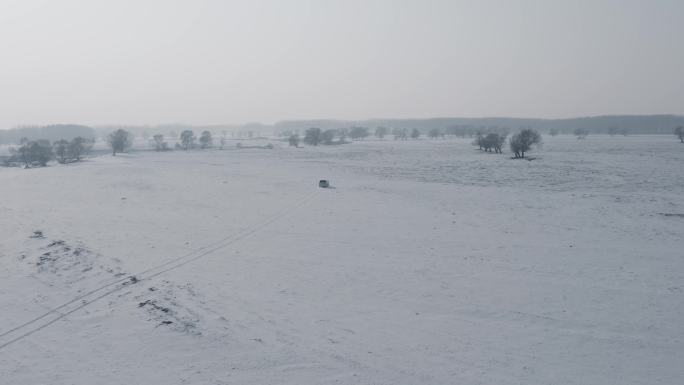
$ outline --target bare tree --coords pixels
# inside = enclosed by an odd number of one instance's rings
[[[492,133],[487,135],[486,139],[488,143],[489,146],[494,149],[495,153],[502,154],[502,148],[505,143],[507,134],[496,133]]]
[[[506,140],[507,134],[503,133],[490,133],[485,136],[484,134],[478,133],[476,138],[473,143],[474,145],[478,145],[479,149],[484,151],[489,152],[493,151],[500,154],[502,153],[502,148]]]
[[[54,153],[57,157],[57,161],[62,164],[67,162],[69,153],[69,141],[62,139],[53,143],[53,149]]]
[[[321,143],[327,145],[329,145],[333,144],[333,141],[335,137],[337,130],[333,129],[329,129],[324,131],[321,133]]]
[[[484,135],[482,132],[478,131],[473,142],[473,145],[477,145],[479,148],[479,150],[484,150]]]
[[[308,128],[305,134],[304,140],[305,143],[310,145],[317,146],[321,141],[321,133],[322,135],[321,129],[317,128]]]
[[[430,138],[435,139],[441,136],[443,137],[444,135],[439,128],[433,128],[429,131],[428,135]]]
[[[352,128],[349,133],[350,138],[354,140],[359,140],[364,138],[368,136],[369,135],[368,128],[364,127],[360,127],[356,126],[358,127],[352,127]]]
[[[180,138],[181,144],[182,146],[186,151],[194,145],[195,138],[194,134],[192,130],[185,130],[181,133]]]
[[[375,136],[381,139],[383,139],[385,135],[389,132],[389,130],[388,128],[383,126],[380,126],[376,128],[375,132]]]
[[[574,130],[574,133],[578,140],[581,140],[586,138],[589,134],[588,130],[584,128],[578,128]]]
[[[94,143],[94,141],[79,136],[73,139],[69,143],[68,150],[71,158],[77,161],[80,161],[82,155],[88,153],[91,149]]]
[[[38,140],[34,141],[29,141],[24,143],[17,151],[25,165],[25,169],[35,165],[42,166],[46,166],[49,161],[53,158],[53,151],[49,141],[47,140]]]
[[[524,129],[511,137],[510,144],[511,149],[514,153],[516,158],[525,158],[525,152],[530,151],[533,145],[541,143],[541,136],[536,130],[532,129]]]
[[[684,127],[680,126],[678,126],[678,127],[674,129],[674,134],[679,138],[681,143],[684,143]]]
[[[168,145],[164,140],[164,136],[161,134],[157,134],[153,136],[153,138],[156,152],[157,151],[165,151],[168,149]]]
[[[337,129],[337,133],[336,133],[338,137],[340,142],[345,142],[347,137],[349,136],[349,132],[350,132],[349,128],[343,127]]]
[[[82,137],[77,137],[69,141],[63,139],[53,142],[52,147],[58,162],[63,164],[75,161],[80,161],[82,155],[90,149],[93,142]]]
[[[411,138],[416,139],[418,139],[420,136],[421,135],[419,130],[414,128],[411,132]]]
[[[404,128],[403,129],[399,128],[394,128],[392,131],[392,136],[393,134],[395,140],[407,140],[408,136],[408,130]]]
[[[206,130],[201,133],[201,135],[199,140],[200,142],[201,148],[205,149],[209,147],[211,147],[213,141],[212,138],[211,132],[210,132]]]
[[[290,146],[299,147],[300,138],[298,134],[294,133],[296,134],[291,134],[288,139],[289,145]]]
[[[507,135],[505,134],[499,134],[497,141],[495,145],[495,150],[500,154],[502,154],[502,149],[505,143]]]
[[[108,140],[112,150],[112,155],[115,156],[117,152],[123,152],[132,145],[132,135],[127,131],[123,129],[118,129],[109,135]]]

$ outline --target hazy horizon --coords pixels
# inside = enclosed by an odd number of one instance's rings
[[[57,2],[7,0],[0,3],[0,49],[6,59],[0,62],[0,129],[56,123],[150,125],[176,122],[195,125],[260,123],[306,119],[366,120],[371,119],[415,119],[449,117],[493,117],[557,119],[588,116],[673,114],[684,115],[684,52],[678,39],[679,23],[684,13],[684,3],[672,0],[648,1],[477,1],[227,1],[103,1],[69,0]]]

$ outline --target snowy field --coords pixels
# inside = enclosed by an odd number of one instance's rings
[[[160,153],[141,151],[115,156],[97,156],[81,163],[36,169],[0,168],[0,384],[680,384],[684,381],[684,147],[672,136],[589,137],[582,141],[562,136],[545,138],[543,149],[529,153],[535,160],[510,160],[509,156],[479,153],[466,140],[374,141],[315,148],[235,149]],[[331,179],[335,189],[317,189],[319,178]]]

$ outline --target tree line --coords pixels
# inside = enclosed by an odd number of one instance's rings
[[[206,149],[214,147],[214,138],[211,132],[207,130],[202,131],[198,138],[193,131],[188,129],[182,131],[178,137],[178,141],[175,144],[174,149],[177,150]],[[132,146],[134,135],[124,129],[118,129],[109,135],[107,141],[109,144],[113,155],[125,151]],[[163,134],[154,134],[148,141],[149,145],[157,151],[168,151],[172,150],[165,138]],[[243,146],[238,142],[237,148],[252,148],[256,147],[263,148],[273,148],[272,143],[265,146]],[[225,131],[223,136],[219,138],[219,149],[224,149],[226,142]]]
[[[301,142],[311,146],[343,144],[350,143],[347,138],[353,141],[363,140],[371,135],[369,128],[356,126],[349,128],[343,128],[322,130],[319,128],[310,128],[305,131],[303,138],[300,137],[299,133],[289,131],[282,133],[288,137],[288,142],[290,146],[298,147]],[[384,138],[391,133],[395,140],[400,140],[417,139],[421,136],[421,132],[417,129],[410,130],[403,128],[396,128],[392,130],[383,126],[378,126],[374,132],[374,136],[380,139]],[[440,130],[432,129],[428,135],[432,138],[444,137],[444,135]]]
[[[84,154],[90,153],[95,140],[78,136],[71,140],[62,139],[51,142],[47,139],[31,140],[22,137],[19,147],[9,147],[10,156],[4,159],[4,165],[8,166],[20,163],[26,168],[44,166],[53,159],[62,164],[80,161]],[[302,141],[310,146],[350,143],[345,139],[361,140],[371,135],[367,127],[353,127],[340,129],[329,129],[324,131],[319,128],[308,128]],[[541,135],[536,129],[527,128],[519,131],[509,139],[509,146],[515,158],[525,158],[525,154],[542,143]],[[474,143],[481,151],[502,154],[509,132],[505,128],[485,133],[479,131],[474,134],[475,138]],[[175,146],[186,151],[198,147],[204,149],[212,147],[213,139],[211,132],[205,129],[197,138],[192,130],[184,130]],[[124,152],[133,145],[134,135],[122,128],[108,134],[107,140],[113,155]],[[411,130],[396,128],[391,131],[395,140],[417,139],[422,135],[418,129]],[[151,142],[156,151],[166,151],[170,149],[162,134],[153,135]],[[297,133],[291,133],[288,139],[289,145],[298,147],[301,139]],[[374,135],[381,139],[391,132],[387,127],[377,127]],[[673,131],[682,144],[684,142],[684,127],[678,126]],[[427,136],[431,138],[444,138],[444,133],[437,129],[431,129]],[[577,129],[574,133],[579,140],[587,137],[588,131],[584,129]],[[223,136],[220,140],[220,148],[224,147],[225,139]],[[273,148],[271,144],[266,148]]]
[[[87,139],[79,136],[69,141],[62,139],[52,142],[46,139],[35,140],[21,139],[19,147],[10,147],[10,156],[3,160],[6,167],[17,164],[23,164],[25,168],[38,167],[42,167],[46,166],[48,162],[54,159],[61,164],[65,164],[80,161],[84,155],[90,152],[94,143],[94,139]]]

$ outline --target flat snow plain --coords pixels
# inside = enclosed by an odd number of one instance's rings
[[[561,136],[544,138],[544,149],[530,153],[531,161],[477,152],[466,139],[405,141],[369,140],[340,146],[292,148],[280,144],[274,149],[236,149],[159,153],[145,151],[94,157],[82,163],[36,169],[0,168],[0,384],[680,384],[684,382],[684,221],[684,210],[684,146],[670,136],[590,137],[583,141]],[[332,179],[333,189],[317,189],[319,178]]]

